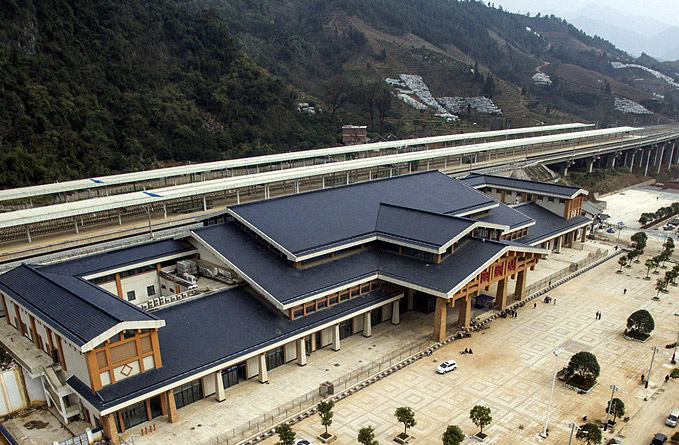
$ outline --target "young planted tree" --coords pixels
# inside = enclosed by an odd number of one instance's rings
[[[654,258],[650,258],[646,260],[644,264],[647,268],[647,273],[646,277],[643,278],[650,281],[650,272],[653,267],[654,267],[655,263],[655,262]]]
[[[586,423],[576,434],[576,439],[584,442],[588,445],[596,445],[602,443],[602,432],[596,424],[592,423]]]
[[[620,264],[620,269],[618,272],[618,273],[622,273],[622,268],[627,265],[628,261],[628,258],[625,256],[621,256],[618,261],[619,266]]]
[[[643,309],[636,311],[629,316],[627,320],[627,328],[626,333],[631,336],[643,338],[647,338],[653,330],[655,326],[653,317],[651,315],[647,310]]]
[[[662,260],[662,254],[660,255],[655,256],[652,258],[653,264],[654,274],[658,274],[658,270],[657,270]]]
[[[671,253],[671,251],[667,249],[662,251],[660,255],[658,255],[658,261],[661,265],[661,268],[666,268],[665,263],[670,257]]]
[[[662,278],[659,278],[656,283],[655,290],[657,291],[656,298],[656,299],[659,298],[659,293],[665,289],[667,285],[666,280]]]
[[[331,399],[330,401],[322,401],[318,403],[318,412],[321,419],[321,425],[325,427],[325,432],[321,435],[326,439],[331,436],[328,432],[328,428],[332,423],[332,419],[334,415],[333,411],[334,403]]]
[[[274,431],[279,436],[279,440],[275,445],[294,445],[296,435],[292,429],[290,425],[284,423],[276,427]]]
[[[372,426],[368,426],[360,429],[359,428],[357,441],[362,445],[379,445],[379,441],[375,440],[374,430]]]
[[[632,236],[630,240],[634,242],[635,250],[639,250],[639,251],[643,252],[643,249],[646,247],[648,238],[645,232],[638,232],[633,235]]]
[[[608,413],[609,405],[612,405],[610,409],[610,414],[613,415],[613,424],[618,417],[622,417],[625,413],[625,407],[624,403],[621,399],[617,398],[613,398],[611,404],[611,401],[607,402],[606,412]]]
[[[674,271],[674,269],[669,269],[671,270],[666,271],[664,277],[665,280],[667,284],[674,284],[674,282],[677,276],[677,272]]]
[[[407,429],[412,427],[416,425],[416,423],[413,410],[409,407],[398,407],[395,412],[395,416],[399,422],[404,424],[404,432],[398,435],[404,439],[408,438],[407,437]]]
[[[572,356],[569,362],[567,369],[568,373],[572,377],[568,380],[572,383],[580,384],[587,388],[593,386],[600,373],[600,367],[596,358],[592,353],[586,351],[582,351]]]
[[[479,436],[484,437],[483,428],[488,425],[492,422],[491,409],[487,407],[480,405],[475,405],[470,411],[470,418],[474,424],[480,428]]]
[[[456,425],[448,425],[442,437],[442,441],[443,445],[461,445],[465,439],[465,435],[461,429]]]

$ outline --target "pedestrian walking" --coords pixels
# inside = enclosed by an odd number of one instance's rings
[[[552,282],[550,281],[549,280],[548,287],[551,287]]]
[[[626,287],[625,289],[624,287],[623,295],[626,295],[627,291]]]
[[[645,382],[645,378],[644,374],[641,374],[641,383],[643,384]]]
[[[534,303],[534,310],[537,306],[537,303]]]
[[[615,246],[615,251],[619,250],[618,249],[618,245]]]
[[[556,300],[554,297],[553,302],[553,304],[556,305]]]
[[[665,378],[665,382],[666,384],[669,380],[670,376],[668,375],[667,374]]]

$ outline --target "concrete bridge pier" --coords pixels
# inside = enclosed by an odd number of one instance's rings
[[[616,159],[619,155],[621,153],[612,153],[614,154],[607,155],[606,158],[606,168],[611,170],[615,168],[616,163]]]
[[[586,169],[585,168],[586,173],[592,173],[595,162],[599,159],[599,156],[593,156],[593,157],[585,159],[585,163]]]
[[[669,170],[674,162],[675,148],[676,142],[677,141],[667,142],[668,148],[668,152],[669,154],[667,158],[667,167]]]
[[[665,153],[665,150],[666,144],[663,143],[662,145],[658,146],[656,146],[657,164],[657,170],[656,174],[659,174],[663,163],[663,157]]]
[[[566,161],[563,168],[563,172],[562,174],[565,178],[568,174],[568,171],[570,166],[575,162],[571,161]]]
[[[645,151],[647,156],[646,157],[645,167],[643,170],[643,176],[647,176],[653,149],[651,148],[653,147],[650,147],[643,150]]]

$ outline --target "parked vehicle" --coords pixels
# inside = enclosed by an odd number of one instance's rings
[[[295,445],[313,445],[310,441],[303,439],[299,439],[295,441]]]
[[[679,419],[679,408],[674,408],[670,413],[667,418],[666,421],[666,425],[672,427],[676,427]]]
[[[449,360],[444,362],[436,368],[436,372],[440,374],[444,374],[450,371],[456,370],[457,368],[457,364],[455,360]]]
[[[668,439],[666,435],[661,433],[657,433],[654,437],[651,443],[651,445],[664,445],[667,441]]]

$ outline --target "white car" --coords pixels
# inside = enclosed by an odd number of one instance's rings
[[[439,365],[436,369],[436,372],[440,374],[444,374],[450,371],[456,370],[457,368],[457,364],[455,360],[448,360]]]

